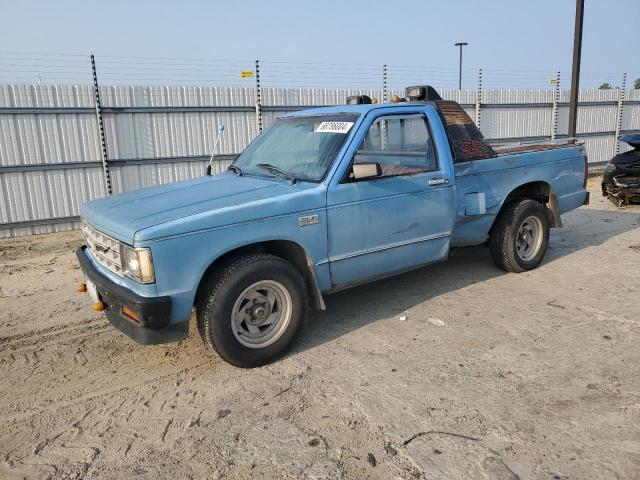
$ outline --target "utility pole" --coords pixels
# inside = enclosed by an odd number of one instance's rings
[[[573,56],[572,72],[570,98],[568,137],[575,137],[577,128],[577,114],[579,90],[579,83],[583,27],[584,5],[584,0],[576,0],[576,7],[574,35]]]
[[[459,42],[454,44],[454,46],[459,47],[459,90],[461,90],[462,72],[462,48],[463,46],[467,46],[469,44],[466,42]]]

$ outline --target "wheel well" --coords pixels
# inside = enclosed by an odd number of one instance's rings
[[[541,181],[535,181],[537,182],[532,182],[521,185],[512,191],[508,195],[503,203],[503,207],[512,200],[519,198],[528,198],[540,200],[543,203],[547,203],[549,199],[552,190],[550,185],[548,183]]]
[[[317,285],[312,265],[304,248],[292,241],[284,240],[273,240],[260,242],[243,246],[227,252],[219,257],[210,264],[204,273],[199,283],[194,301],[197,305],[208,279],[217,271],[222,268],[235,259],[249,254],[262,253],[275,255],[291,263],[300,273],[303,277],[308,294],[312,302],[313,306],[319,309],[324,309],[324,304],[321,294]]]
[[[505,199],[496,218],[497,219],[508,204],[515,199],[524,198],[537,200],[546,206],[550,224],[551,227],[561,227],[562,225],[556,196],[550,184],[543,181],[534,181],[519,186],[510,192]]]

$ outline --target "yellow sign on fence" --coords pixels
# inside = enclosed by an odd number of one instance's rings
[[[254,78],[254,71],[252,70],[241,70],[241,78]]]
[[[550,83],[555,85],[556,83],[557,85],[558,81],[557,79],[552,79],[551,78]]]

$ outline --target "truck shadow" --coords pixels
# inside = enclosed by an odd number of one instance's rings
[[[398,315],[410,308],[446,293],[463,289],[471,285],[504,275],[518,275],[501,271],[493,264],[487,247],[479,246],[452,250],[449,260],[407,273],[326,296],[327,311],[313,312],[310,320],[302,330],[299,338],[290,354],[309,349],[342,336],[376,321]],[[588,247],[598,246],[614,237],[637,228],[640,224],[640,208],[634,207],[624,210],[601,210],[582,208],[563,216],[564,229],[552,229],[549,247],[542,265],[548,265],[559,259]]]

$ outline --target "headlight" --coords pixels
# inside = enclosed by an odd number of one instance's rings
[[[153,283],[155,280],[155,276],[150,248],[133,248],[127,245],[121,244],[121,258],[123,274],[128,277],[140,283]]]

